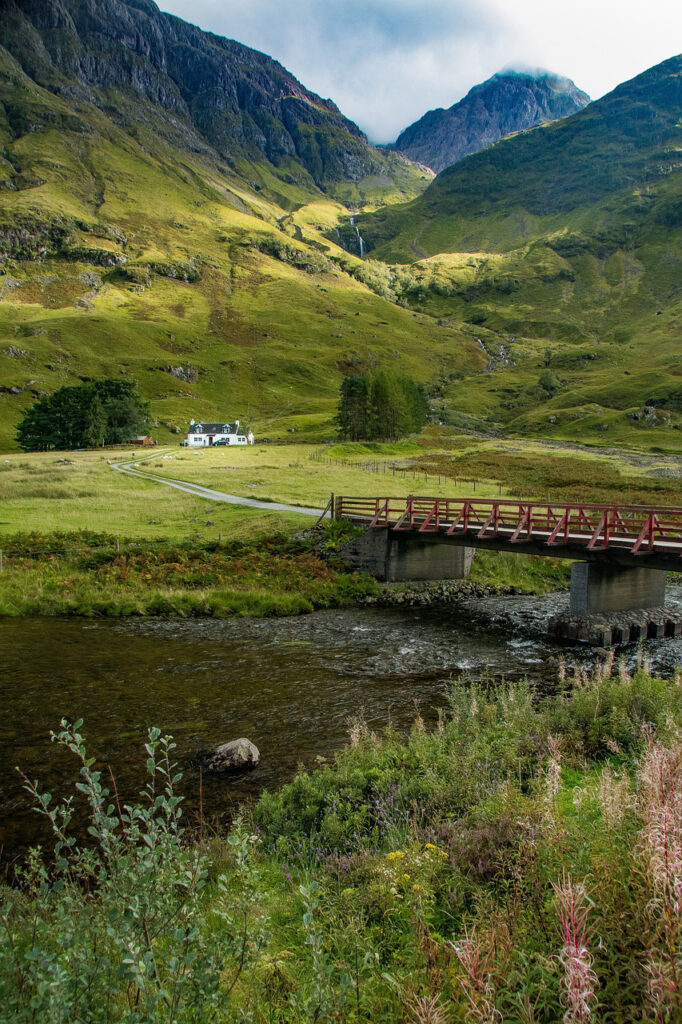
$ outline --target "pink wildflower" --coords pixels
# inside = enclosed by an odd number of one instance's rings
[[[591,905],[583,883],[575,883],[567,876],[560,884],[554,886],[563,942],[563,946],[558,958],[564,970],[562,982],[563,993],[562,1001],[566,1008],[564,1019],[565,1024],[589,1024],[598,981],[592,966],[593,962],[588,946],[589,932],[587,920]]]
[[[474,930],[470,934],[465,932],[464,939],[456,943],[450,943],[464,971],[464,975],[458,979],[469,1004],[467,1016],[468,1020],[477,1024],[497,1024],[502,1018],[495,1006],[495,994],[492,974],[489,963],[489,954],[485,951]]]
[[[415,997],[411,998],[406,1004],[406,1008],[409,1018],[410,1024],[448,1024],[449,1016],[447,1010],[440,1003],[440,998],[438,994],[431,998],[427,996]]]
[[[640,792],[645,823],[641,837],[643,851],[656,900],[660,903],[663,910],[678,916],[682,910],[682,749],[671,750],[649,738],[648,748],[639,771]]]

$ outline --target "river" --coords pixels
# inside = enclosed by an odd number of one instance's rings
[[[417,705],[425,719],[433,721],[450,684],[465,685],[468,678],[528,677],[538,685],[550,686],[557,671],[546,664],[562,652],[537,632],[556,598],[490,598],[459,608],[337,610],[281,619],[83,621],[51,619],[0,620],[0,695],[4,712],[0,719],[0,855],[5,864],[46,835],[14,768],[18,765],[57,797],[74,777],[74,761],[48,741],[50,730],[58,728],[61,718],[83,718],[89,748],[102,767],[111,766],[123,797],[132,798],[144,781],[143,744],[148,726],[157,725],[175,737],[189,822],[197,819],[201,759],[220,743],[246,735],[260,748],[262,760],[258,769],[229,778],[203,775],[203,811],[206,822],[220,830],[240,802],[290,779],[299,764],[310,766],[345,743],[349,718],[362,712],[371,729],[380,730],[390,719],[403,729],[413,720]],[[655,667],[666,673],[682,660],[682,640],[665,640],[645,645]],[[565,649],[569,661],[593,659],[592,652]],[[637,654],[633,647],[624,650],[631,663]]]

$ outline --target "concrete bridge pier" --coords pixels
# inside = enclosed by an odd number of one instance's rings
[[[588,616],[614,612],[663,607],[665,602],[665,571],[638,567],[627,567],[599,562],[574,562],[571,567],[570,614],[578,616]]]
[[[365,530],[363,534],[350,541],[342,551],[344,559],[354,567],[366,571],[382,582],[407,582],[457,580],[468,577],[476,549],[409,536],[402,536],[387,528],[375,528]]]
[[[636,566],[627,567],[601,562],[573,562],[571,577],[570,607],[568,612],[551,618],[548,624],[548,633],[555,638],[572,642],[578,641],[602,647],[618,644],[680,635],[682,624],[678,620],[669,618],[665,610],[665,571]]]

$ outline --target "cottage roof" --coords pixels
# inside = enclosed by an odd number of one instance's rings
[[[224,423],[195,423],[190,426],[189,433],[196,434],[232,434],[237,433],[238,428],[238,424]]]

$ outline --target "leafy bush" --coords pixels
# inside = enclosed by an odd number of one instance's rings
[[[250,928],[257,908],[256,892],[257,878],[250,852],[255,840],[238,825],[229,836],[231,872],[220,876],[210,902],[206,897],[210,863],[199,847],[184,843],[179,798],[174,789],[181,777],[172,761],[173,741],[151,728],[146,748],[149,780],[137,805],[120,805],[115,786],[112,794],[107,790],[86,751],[80,721],[70,725],[63,720],[61,731],[52,737],[75,755],[81,767],[75,792],[88,802],[90,846],[80,844],[71,828],[74,815],[73,796],[53,807],[50,793],[40,794],[36,783],[26,780],[26,787],[50,825],[55,839],[55,863],[48,867],[39,849],[34,851],[20,876],[21,890],[3,893],[0,911],[0,1003],[3,1021],[55,1023],[81,1021],[124,1022],[200,1022],[213,1020],[265,935]]]
[[[89,802],[91,847],[80,847],[70,834],[71,803],[52,809],[51,800],[27,784],[57,836],[57,860],[49,869],[34,851],[17,890],[4,893],[0,910],[0,1020],[159,1024],[165,1022],[282,1024],[359,1022],[443,1024],[465,1021],[553,1024],[557,1021],[678,1021],[682,1012],[682,797],[682,678],[653,679],[644,666],[632,676],[608,661],[589,675],[580,671],[560,695],[538,697],[527,684],[456,687],[434,730],[429,732],[418,714],[407,738],[389,728],[380,739],[359,719],[351,723],[349,747],[314,773],[301,773],[279,794],[265,794],[253,812],[264,838],[259,851],[238,820],[225,839],[192,848],[182,839],[170,739],[152,730],[147,748],[150,781],[138,806],[122,808],[106,794],[75,726],[64,725],[57,739],[75,752],[81,764],[79,791]]]
[[[434,734],[415,727],[406,740],[390,729],[378,738],[361,723],[353,728],[351,746],[338,753],[333,763],[311,773],[303,772],[276,794],[264,793],[255,809],[255,818],[269,847],[284,852],[300,849],[320,857],[357,848],[374,849],[405,842],[415,827],[438,827],[482,803],[511,780],[528,787],[546,753],[547,735],[559,736],[565,754],[577,764],[618,751],[627,756],[642,748],[644,724],[663,729],[667,721],[682,720],[682,688],[643,672],[611,676],[610,669],[590,677],[579,675],[570,691],[538,699],[526,682],[487,688],[482,686],[456,687],[450,692],[450,711]]]

